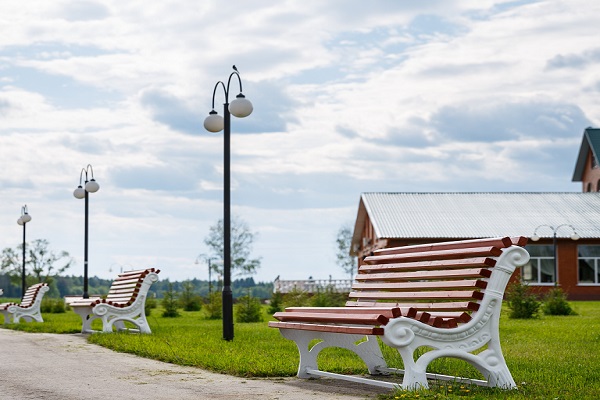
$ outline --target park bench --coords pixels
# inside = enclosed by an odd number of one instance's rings
[[[281,335],[297,344],[300,355],[298,378],[332,377],[389,388],[401,387],[410,390],[428,388],[428,379],[467,381],[477,385],[506,388],[516,387],[502,354],[499,336],[499,319],[504,291],[514,270],[528,262],[529,254],[522,247],[528,242],[526,237],[469,240],[381,249],[364,259],[365,264],[360,267],[345,307],[292,307],[274,314],[276,321],[269,322],[269,326],[280,329]],[[340,347],[353,351],[364,361],[371,375],[402,374],[402,385],[384,380],[338,374],[319,370],[317,360],[318,353],[326,347]],[[474,366],[486,379],[469,379],[453,376],[427,373],[427,367],[432,361],[442,357],[451,357],[463,360]],[[386,345],[398,350],[403,362],[403,369],[387,368],[377,337]]]
[[[7,324],[12,322],[17,323],[22,319],[29,322],[34,320],[38,322],[43,322],[43,320],[40,309],[44,294],[49,290],[48,283],[39,283],[29,287],[25,292],[20,303],[14,303],[10,302],[0,304],[0,311],[4,316],[4,323]]]
[[[123,272],[113,281],[108,294],[105,298],[97,297],[86,298],[76,297],[66,297],[65,301],[82,319],[82,333],[90,333],[94,332],[91,325],[94,320],[98,319],[102,321],[102,332],[124,331],[144,333],[151,333],[145,314],[145,304],[148,292],[152,284],[158,281],[158,274],[160,270],[152,268]],[[127,328],[126,322],[133,324],[138,328]]]

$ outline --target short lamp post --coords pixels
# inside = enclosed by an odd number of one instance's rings
[[[253,107],[250,101],[246,99],[242,92],[242,82],[236,67],[233,66],[234,71],[229,76],[226,87],[222,81],[218,81],[215,85],[212,98],[212,109],[204,122],[205,129],[215,133],[224,130],[224,212],[223,225],[224,229],[223,280],[222,302],[223,306],[222,312],[223,316],[223,339],[230,341],[233,340],[234,335],[233,318],[233,300],[231,286],[231,210],[230,187],[230,114],[242,119],[252,113]],[[224,110],[224,115],[222,118],[215,110],[215,98],[218,87],[223,87],[225,97]],[[231,81],[234,76],[237,78],[240,92],[233,101],[229,104],[230,85]]]
[[[222,261],[217,258],[210,257],[206,257],[206,255],[202,254],[196,258],[195,264],[198,264],[200,259],[204,259],[207,263],[208,267],[208,288],[209,298],[212,293],[212,265],[215,264],[215,265],[221,263],[222,265]],[[213,261],[217,261],[214,264]]]
[[[572,231],[571,240],[576,241],[580,239],[580,237],[573,226],[569,224],[562,224],[555,227],[549,225],[543,224],[536,227],[532,236],[531,237],[531,241],[539,241],[541,237],[537,235],[538,229],[544,227],[549,228],[552,232],[553,236],[553,243],[554,265],[554,280],[555,286],[558,282],[558,263],[557,254],[558,256],[557,247],[557,234],[558,230],[562,227],[569,227]]]
[[[73,192],[74,197],[78,199],[85,199],[85,217],[84,240],[84,257],[83,298],[89,298],[88,283],[88,235],[89,203],[89,193],[96,193],[99,189],[99,185],[95,180],[93,176],[93,168],[89,163],[86,168],[82,168],[80,174],[79,185]],[[85,181],[82,180],[85,173]],[[89,174],[89,180],[87,179]]]
[[[26,224],[31,221],[32,217],[28,213],[27,205],[23,205],[21,209],[21,215],[17,222],[18,224],[23,226],[23,231],[22,254],[22,297],[24,296],[26,289]]]

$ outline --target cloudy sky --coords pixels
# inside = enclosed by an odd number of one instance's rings
[[[16,222],[25,203],[33,219],[27,226],[27,240],[46,238],[54,251],[66,250],[77,260],[70,274],[83,274],[84,202],[73,197],[82,169],[91,163],[100,190],[90,196],[90,274],[110,278],[121,268],[160,267],[164,279],[208,278],[206,264],[194,260],[208,250],[202,241],[222,214],[223,135],[205,132],[202,123],[208,114],[216,81],[227,81],[233,64],[239,68],[246,97],[254,103],[254,113],[246,119],[232,119],[232,208],[257,234],[253,254],[263,259],[257,280],[345,277],[335,262],[335,236],[342,224],[353,224],[362,191],[580,191],[580,183],[570,182],[584,128],[599,125],[600,76],[599,3],[587,0],[525,1],[480,0],[382,1],[347,0],[209,1],[36,0],[0,2],[0,249],[20,244],[23,230]],[[220,113],[225,94],[219,90],[215,100]],[[237,81],[232,81],[231,97],[238,93]]]

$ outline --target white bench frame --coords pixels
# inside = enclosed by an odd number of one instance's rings
[[[429,388],[427,378],[442,380],[456,380],[483,386],[513,389],[516,385],[506,364],[501,349],[499,335],[499,321],[504,291],[515,269],[526,264],[529,259],[529,253],[523,248],[515,245],[504,249],[501,255],[497,258],[478,310],[472,314],[472,320],[455,328],[437,328],[414,319],[405,317],[391,318],[384,328],[384,334],[380,336],[383,343],[398,350],[404,365],[404,370],[388,368],[375,335],[366,335],[343,333],[314,331],[309,328],[301,329],[280,328],[281,334],[286,338],[294,341],[299,349],[300,361],[297,376],[301,378],[327,377],[368,384],[392,389],[399,387],[410,390]],[[317,365],[317,357],[320,351],[328,347],[341,347],[354,352],[364,361],[371,375],[403,374],[402,384],[321,371]],[[475,367],[488,380],[481,380],[426,373],[427,367],[431,362],[441,357],[452,357],[464,360]],[[428,346],[434,349],[424,353],[415,362],[414,355],[416,350],[422,346]],[[310,349],[309,344],[315,339],[322,340]],[[477,354],[472,353],[487,345],[487,349]]]
[[[94,297],[87,299],[75,297],[66,297],[65,302],[82,318],[82,333],[90,333],[99,332],[92,329],[91,325],[94,320],[99,319],[102,321],[102,332],[107,333],[114,331],[112,330],[145,333],[150,334],[151,330],[148,324],[145,313],[145,304],[148,292],[152,284],[159,280],[158,272],[150,272],[144,277],[139,290],[135,299],[131,305],[123,307],[114,306],[106,303],[102,303],[101,297]],[[135,329],[127,329],[124,322],[128,322],[138,327]]]
[[[0,313],[4,314],[4,324],[15,323],[19,323],[21,319],[28,322],[35,321],[40,322],[44,322],[40,311],[42,300],[46,292],[49,292],[49,287],[46,283],[34,285],[28,288],[24,297],[27,296],[29,291],[35,286],[40,285],[39,289],[34,294],[34,298],[32,301],[31,305],[26,306],[22,306],[23,302],[23,298],[20,304],[11,304],[6,307],[6,303],[0,305]]]

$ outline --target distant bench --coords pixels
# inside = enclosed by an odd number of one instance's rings
[[[12,322],[17,323],[22,319],[26,321],[32,321],[43,322],[43,319],[40,310],[42,300],[44,295],[49,289],[48,284],[46,283],[39,283],[29,287],[24,294],[20,303],[13,303],[9,302],[0,304],[0,311],[3,315],[5,324],[11,323],[11,316],[12,318]]]
[[[281,335],[296,342],[300,353],[300,362],[297,376],[301,378],[328,377],[392,388],[397,387],[396,383],[320,371],[316,362],[319,352],[327,347],[341,347],[355,352],[365,363],[371,375],[399,373],[404,375],[402,389],[428,388],[427,378],[446,380],[466,380],[478,385],[506,388],[516,387],[502,354],[499,336],[499,320],[504,290],[514,270],[528,262],[529,254],[522,247],[528,242],[526,237],[504,237],[409,246],[379,250],[364,260],[366,264],[361,266],[345,307],[322,308],[292,307],[273,315],[278,321],[269,322],[269,326],[280,329]],[[464,360],[471,364],[484,376],[486,380],[472,379],[426,373],[427,365],[441,357],[452,357]],[[380,349],[377,337],[389,346],[398,349],[404,363],[404,370],[388,368]],[[415,351],[424,346],[431,348],[415,359]],[[314,339],[321,341],[310,347]]]
[[[96,297],[86,298],[66,296],[65,301],[82,319],[82,333],[89,333],[93,332],[91,325],[95,319],[101,319],[103,325],[102,332],[113,332],[113,328],[119,331],[126,330],[143,333],[151,333],[145,314],[145,304],[148,291],[152,284],[158,281],[159,269],[149,268],[121,273],[113,282],[106,298]],[[135,329],[127,329],[124,322],[128,322],[138,327]]]

